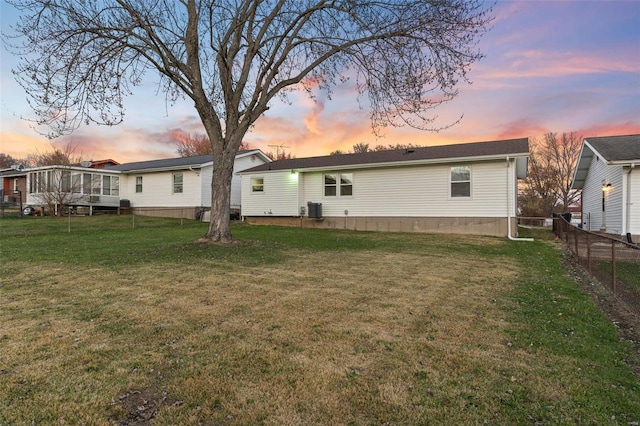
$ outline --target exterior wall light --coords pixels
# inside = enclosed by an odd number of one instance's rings
[[[609,183],[602,185],[602,190],[603,192],[607,192],[611,190],[612,189],[612,185]]]

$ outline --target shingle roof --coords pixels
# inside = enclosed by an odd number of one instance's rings
[[[360,153],[312,157],[280,160],[265,164],[243,171],[242,173],[266,171],[271,170],[300,169],[329,168],[334,167],[357,166],[391,163],[414,162],[462,158],[503,156],[512,155],[529,155],[528,138],[439,146]]]
[[[109,170],[125,171],[140,170],[164,169],[195,166],[199,166],[204,163],[212,161],[212,155],[199,155],[201,156],[185,157],[164,159],[127,163],[105,168]]]
[[[587,143],[593,147],[605,160],[617,162],[622,161],[640,161],[640,134],[633,134],[635,135],[615,136],[588,138],[585,139]]]
[[[113,170],[126,172],[131,171],[140,171],[144,170],[148,171],[155,170],[178,169],[181,168],[185,169],[189,167],[198,167],[205,163],[212,162],[213,159],[211,154],[197,156],[173,158],[127,163],[104,168],[107,170]],[[251,152],[259,150],[249,150],[245,151],[239,151],[237,155],[239,154]]]

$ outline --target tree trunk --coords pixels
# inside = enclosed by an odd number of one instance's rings
[[[232,236],[230,230],[230,208],[231,186],[236,151],[230,152],[225,152],[221,149],[215,149],[213,156],[213,170],[211,186],[211,214],[208,232],[200,242],[211,242],[228,243],[232,241]]]

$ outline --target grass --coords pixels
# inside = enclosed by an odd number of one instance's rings
[[[227,247],[197,245],[192,242],[205,232],[205,224],[168,219],[136,218],[135,229],[131,216],[63,219],[36,218],[0,220],[0,424],[354,424],[553,424],[562,423],[627,424],[640,421],[640,384],[629,365],[637,348],[617,337],[616,330],[562,269],[560,247],[539,230],[534,244],[486,237],[372,233],[236,225],[231,229],[238,243]]]

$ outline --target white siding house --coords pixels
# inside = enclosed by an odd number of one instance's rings
[[[39,167],[26,170],[28,195],[27,204],[44,207],[49,204],[53,187],[57,193],[58,203],[87,209],[90,214],[95,210],[112,210],[127,207],[139,214],[193,218],[199,211],[208,210],[211,205],[211,182],[213,166],[210,155],[157,160],[112,165],[101,169],[86,167],[64,166],[53,166]],[[235,159],[231,190],[231,211],[239,214],[241,198],[240,194],[241,186],[240,177],[234,173],[271,160],[260,150],[238,151]]]
[[[242,216],[251,223],[275,223],[295,226],[373,230],[462,233],[505,236],[510,232],[511,236],[516,236],[517,179],[526,176],[528,149],[528,139],[512,140],[318,157],[282,160],[255,167],[242,172]]]
[[[582,225],[584,229],[591,231],[600,231],[616,235],[625,235],[629,233],[636,238],[640,237],[640,135],[619,136],[588,138],[584,139],[572,185],[573,189],[582,190]]]
[[[175,211],[187,209],[191,211],[189,215],[194,215],[201,210],[208,210],[211,205],[211,186],[213,170],[213,165],[210,154],[199,156],[147,161],[117,165],[108,169],[121,172],[121,199],[139,214],[146,214],[161,215],[163,210],[167,216],[175,215]],[[238,151],[234,165],[234,174],[231,187],[231,211],[239,213],[241,199],[240,194],[240,177],[235,174],[244,169],[271,161],[261,150]]]

